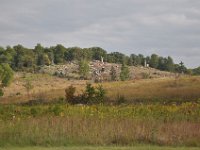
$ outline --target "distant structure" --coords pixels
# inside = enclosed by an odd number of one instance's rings
[[[149,67],[149,65],[146,60],[145,58],[144,63],[144,67],[147,68]]]
[[[144,63],[144,67],[147,67],[147,63],[145,58]]]
[[[101,63],[104,63],[104,59],[101,55]]]

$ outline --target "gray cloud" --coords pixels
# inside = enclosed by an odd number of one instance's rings
[[[0,0],[0,45],[4,46],[9,45],[22,44],[28,47],[34,47],[38,42],[46,46],[51,46],[60,43],[67,47],[72,46],[88,47],[93,46],[99,46],[109,51],[119,51],[127,54],[136,53],[136,54],[141,53],[147,55],[154,53],[166,56],[170,55],[175,59],[177,63],[182,60],[189,67],[196,67],[200,65],[199,61],[200,55],[200,0],[102,0],[98,1],[90,0],[32,0]]]

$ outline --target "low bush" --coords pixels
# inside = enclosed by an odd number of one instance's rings
[[[102,86],[103,85],[98,85],[97,87],[91,86],[93,85],[88,83],[85,88],[85,92],[84,90],[83,93],[79,95],[75,95],[76,89],[76,88],[72,86],[72,85],[65,89],[65,94],[66,102],[72,104],[97,104],[104,103],[106,91],[105,90]]]
[[[75,96],[76,88],[74,86],[70,85],[69,87],[65,89],[65,94],[66,102],[71,103],[73,104],[75,100]]]

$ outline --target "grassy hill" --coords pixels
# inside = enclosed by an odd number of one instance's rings
[[[108,103],[114,103],[119,97],[123,97],[127,103],[149,102],[153,102],[166,101],[164,102],[173,101],[198,101],[200,97],[200,77],[197,76],[193,77],[183,76],[178,78],[172,77],[167,77],[148,79],[136,79],[124,82],[120,81],[112,82],[105,82],[101,83],[108,93],[106,94]],[[65,97],[65,91],[64,93],[65,88],[71,85],[76,86],[78,95],[85,87],[86,83],[92,81],[80,80],[69,80],[65,78],[61,78],[45,74],[16,73],[15,78],[12,84],[4,89],[5,95],[1,99],[0,103],[11,103],[22,102],[24,101],[41,99],[46,100],[52,100]],[[27,80],[31,82],[32,88],[29,93],[25,87]],[[94,85],[98,85],[95,82]]]

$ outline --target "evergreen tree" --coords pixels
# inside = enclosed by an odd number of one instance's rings
[[[5,63],[1,64],[0,65],[0,80],[2,84],[1,83],[1,87],[6,87],[6,86],[10,85],[11,82],[13,78],[14,74],[12,70],[8,64],[3,64]]]
[[[13,77],[14,75],[12,70],[8,64],[2,63],[4,64],[0,64],[0,84],[1,82],[0,87],[0,97],[3,96],[4,93],[3,92],[2,87],[5,87],[9,85],[13,79]]]
[[[87,79],[89,72],[89,65],[87,61],[83,60],[81,60],[79,64],[79,73],[82,78]]]
[[[117,79],[117,73],[115,68],[113,67],[115,66],[112,66],[110,71],[111,81],[116,81]]]
[[[120,75],[120,79],[123,81],[128,80],[130,76],[130,74],[129,76],[130,72],[128,66],[127,66],[124,64],[122,64]]]

